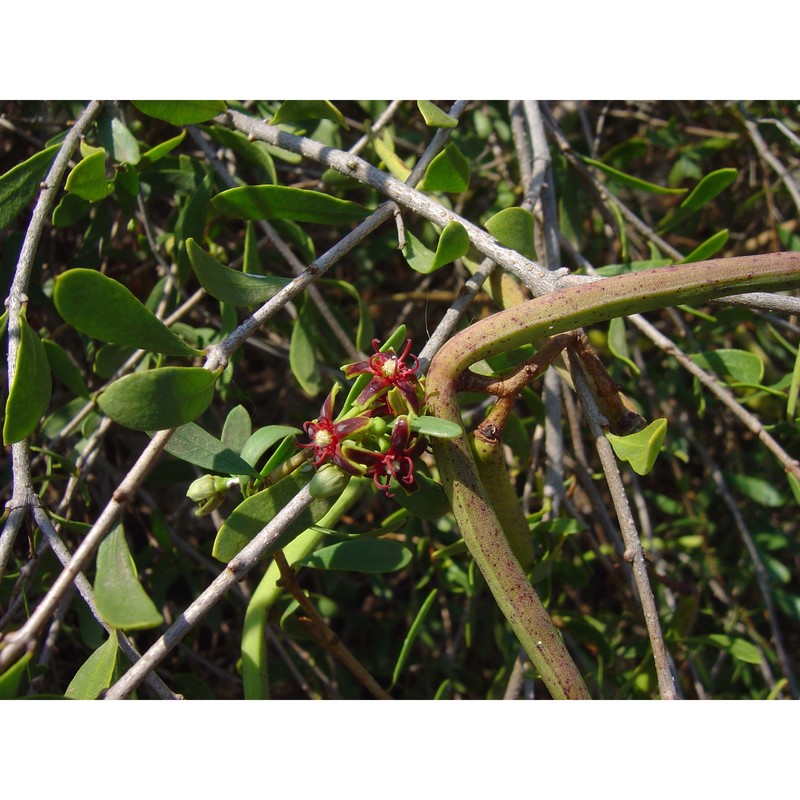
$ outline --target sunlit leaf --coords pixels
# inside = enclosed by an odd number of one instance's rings
[[[417,103],[418,108],[423,117],[427,126],[431,127],[450,128],[455,128],[458,124],[458,120],[448,114],[433,103],[426,100],[418,100]]]
[[[182,460],[195,465],[205,470],[209,470],[229,475],[257,475],[250,465],[236,452],[195,423],[190,422],[177,428],[164,448],[167,452]]]
[[[534,218],[527,210],[517,207],[512,207],[498,212],[485,223],[485,229],[502,244],[518,252],[527,258],[535,259],[534,232]]]
[[[411,560],[412,552],[397,540],[364,538],[343,541],[323,548],[294,563],[318,569],[359,572],[364,573],[383,573],[397,571],[406,566]]]
[[[725,246],[729,237],[729,233],[728,229],[724,229],[711,236],[699,245],[686,256],[680,263],[692,263],[709,259]]]
[[[626,436],[620,436],[608,433],[606,435],[616,455],[620,460],[629,462],[636,473],[640,475],[646,475],[651,470],[660,451],[667,430],[667,420],[663,418],[654,421],[640,431]]]
[[[17,356],[16,370],[6,403],[3,431],[3,443],[7,445],[20,441],[26,437],[35,429],[48,407],[52,389],[52,381],[50,368],[44,348],[38,336],[28,323],[24,315],[19,318],[20,332],[20,340]]]
[[[62,318],[82,333],[105,342],[120,344],[173,356],[191,356],[202,355],[202,351],[192,348],[168,328],[125,287],[120,283],[95,270],[78,268],[63,273],[56,278],[53,297],[57,309]]]
[[[306,222],[324,224],[346,224],[360,221],[373,212],[353,202],[341,199],[319,192],[296,188],[271,185],[239,187],[227,190],[215,196],[212,200],[214,207],[221,212],[241,219],[264,220],[286,219],[298,222]]]
[[[133,105],[144,114],[170,123],[177,126],[189,125],[207,121],[228,110],[225,101],[205,100],[141,100],[133,101]]]
[[[392,176],[402,181],[406,180],[410,174],[411,170],[395,152],[393,148],[387,141],[391,141],[387,130],[382,137],[377,137],[373,138],[372,143],[374,150]]]
[[[40,185],[51,166],[61,146],[56,144],[32,156],[28,159],[17,165],[0,177],[0,229],[6,228],[40,190]]]
[[[285,123],[309,120],[328,119],[348,129],[348,126],[343,115],[330,101],[322,100],[287,100],[282,103],[269,123],[273,125]]]
[[[137,140],[120,119],[109,114],[103,114],[98,121],[98,132],[101,143],[113,160],[118,163],[127,163],[133,165],[138,164],[141,158],[139,146]]]
[[[627,344],[626,329],[623,317],[616,317],[611,320],[609,324],[609,331],[608,340],[609,348],[614,356],[625,363],[631,370],[634,374],[638,375],[640,371],[629,355]]]
[[[410,426],[411,430],[421,434],[438,438],[455,438],[463,433],[461,427],[454,422],[436,417],[424,416],[415,417],[410,420]]]
[[[212,552],[213,557],[227,563],[262,530],[294,497],[311,479],[311,473],[296,472],[268,488],[249,497],[233,510],[217,533]],[[268,555],[283,547],[324,516],[334,501],[333,497],[313,500],[310,506],[297,516],[264,554]]]
[[[470,244],[469,237],[463,226],[458,222],[453,220],[442,230],[435,253],[429,249],[410,232],[406,231],[406,244],[403,250],[403,254],[409,264],[414,270],[423,274],[428,274],[464,255],[468,252]]]
[[[14,663],[4,672],[0,676],[0,700],[9,700],[17,698],[23,678],[27,673],[29,663],[33,657],[34,653],[29,649],[20,659]]]
[[[101,617],[109,626],[123,630],[138,630],[156,627],[163,622],[163,618],[139,582],[135,564],[129,550],[122,525],[117,525],[105,538],[98,549],[94,587],[96,604]]]
[[[77,195],[86,201],[93,202],[100,200],[108,196],[114,190],[114,180],[106,177],[105,166],[105,152],[102,148],[80,161],[68,175],[65,186],[66,191]]]
[[[167,140],[151,148],[142,154],[141,158],[153,164],[170,153],[182,142],[186,135],[186,130],[182,130],[178,135]]]
[[[718,349],[718,350],[695,354],[688,354],[692,361],[704,369],[713,371],[721,375],[729,375],[735,382],[755,385],[760,383],[764,374],[764,365],[761,359],[755,354],[747,351],[736,349]]]
[[[250,414],[242,405],[238,405],[230,410],[225,420],[220,438],[224,446],[239,454],[252,434],[252,424]]]
[[[632,188],[655,194],[685,194],[687,190],[683,188],[673,188],[654,184],[621,171],[600,161],[584,156],[580,156],[583,161],[599,169],[622,184]]]
[[[469,163],[454,143],[448,143],[445,147],[431,162],[426,171],[424,179],[419,188],[424,191],[457,193],[465,191],[469,187],[470,177]]]
[[[113,683],[117,666],[119,649],[116,636],[112,633],[102,646],[93,652],[81,666],[66,689],[65,697],[78,700],[91,700],[96,698]]]
[[[186,250],[193,269],[202,287],[215,299],[239,306],[261,305],[290,283],[292,279],[271,276],[257,275],[237,271],[226,267],[202,249],[191,237],[186,243]]]
[[[242,449],[240,454],[242,459],[252,467],[254,467],[263,454],[278,442],[287,437],[302,433],[300,429],[294,427],[282,425],[273,425],[260,428],[250,436]]]
[[[710,173],[702,178],[689,195],[681,204],[681,210],[692,212],[698,210],[719,194],[737,179],[738,171],[733,168],[723,168]]]
[[[178,427],[199,417],[208,407],[213,399],[216,376],[209,371],[198,367],[163,367],[125,376],[112,383],[98,398],[98,405],[105,414],[119,424],[136,430],[151,431]]]

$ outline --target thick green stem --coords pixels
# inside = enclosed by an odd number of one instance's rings
[[[427,400],[432,413],[461,425],[461,416],[456,396],[459,378],[474,362],[542,338],[620,316],[756,290],[781,290],[800,286],[800,253],[779,253],[694,263],[632,273],[577,286],[543,296],[480,321],[451,339],[434,358],[427,379]],[[548,615],[512,551],[483,484],[465,430],[460,437],[433,441],[435,459],[462,535],[505,616],[554,698],[588,698],[588,692],[579,672]]]

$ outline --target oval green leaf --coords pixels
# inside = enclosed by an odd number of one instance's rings
[[[428,274],[442,267],[463,256],[468,252],[470,244],[469,237],[463,226],[458,222],[453,220],[445,227],[440,236],[435,254],[410,232],[406,230],[406,244],[403,250],[403,254],[411,268],[422,274]]]
[[[200,123],[213,118],[227,110],[227,106],[224,101],[214,100],[192,100],[180,101],[160,100],[133,101],[133,105],[140,111],[145,114],[178,126]]]
[[[241,405],[236,405],[228,414],[225,420],[220,438],[223,445],[238,454],[242,449],[252,434],[252,423],[250,415],[246,409]]]
[[[10,388],[5,410],[5,418],[3,428],[3,441],[6,446],[22,440],[35,429],[39,421],[46,411],[49,404],[52,388],[52,378],[46,353],[40,339],[27,322],[25,316],[21,315],[19,320],[20,328],[20,341],[17,356],[17,364],[13,383]]]
[[[626,436],[619,436],[608,432],[606,435],[615,453],[620,460],[629,462],[636,473],[640,475],[646,475],[651,470],[660,451],[667,427],[667,420],[662,418],[652,422],[642,430]]]
[[[136,430],[151,431],[179,427],[199,417],[210,406],[214,393],[214,383],[217,376],[209,371],[198,367],[164,367],[128,375],[114,382],[98,398],[98,404],[103,413],[119,424]]]
[[[40,185],[56,157],[61,145],[55,144],[14,167],[0,177],[0,229],[6,228],[27,205],[40,189]]]
[[[397,571],[406,566],[411,561],[412,552],[397,540],[364,538],[344,541],[323,548],[294,563],[318,569],[355,572],[376,574]]]
[[[715,171],[703,177],[685,200],[680,205],[681,211],[692,212],[698,210],[730,185],[738,177],[738,171],[734,168],[724,168]]]
[[[418,100],[417,105],[419,110],[422,115],[426,125],[430,127],[453,128],[458,125],[458,120],[448,114],[430,101],[424,100]]]
[[[233,510],[217,533],[212,552],[213,557],[227,563],[262,530],[294,497],[311,479],[311,473],[297,472],[284,478],[272,486],[248,498]],[[264,555],[268,555],[283,547],[320,520],[333,504],[335,498],[319,498],[313,500],[309,507],[295,518]]]
[[[433,159],[426,171],[424,179],[419,188],[424,191],[459,193],[465,191],[469,187],[470,177],[469,163],[454,143],[448,143],[444,149]]]
[[[98,549],[96,567],[96,575],[94,584],[95,600],[99,614],[109,626],[122,630],[138,630],[156,627],[163,622],[163,618],[139,582],[135,564],[129,550],[122,525],[117,525],[105,538]]]
[[[316,191],[272,185],[260,185],[239,187],[227,190],[215,196],[212,200],[214,207],[221,212],[241,219],[260,220],[288,220],[324,224],[344,224],[358,222],[369,216],[372,212],[356,203],[338,198]]]
[[[282,103],[271,120],[270,125],[310,120],[328,119],[348,129],[344,116],[330,101],[322,100],[287,100]]]
[[[257,472],[239,455],[218,439],[193,422],[190,422],[177,428],[165,447],[166,452],[182,460],[204,469],[228,475],[244,475],[257,476]]]
[[[114,679],[117,665],[119,649],[116,636],[112,633],[105,643],[92,653],[79,669],[68,686],[65,694],[66,698],[78,700],[90,700],[97,699],[101,692],[110,687]]]
[[[462,434],[462,428],[454,422],[436,417],[424,415],[410,419],[410,429],[421,434],[437,438],[455,438]]]
[[[72,170],[67,178],[65,186],[66,191],[72,193],[89,202],[98,201],[108,196],[114,190],[114,180],[106,178],[105,167],[105,150],[100,148],[79,162]]]
[[[281,425],[272,425],[259,428],[250,436],[241,451],[241,458],[253,468],[264,453],[282,439],[302,432],[299,428]]]
[[[120,119],[109,114],[103,114],[98,122],[98,132],[101,143],[110,154],[114,162],[134,165],[140,162],[141,156],[138,142],[131,132]]]
[[[208,294],[218,300],[240,306],[249,306],[262,304],[291,282],[291,279],[245,273],[226,267],[202,249],[191,237],[186,242],[186,249],[190,262],[199,282]]]
[[[168,328],[125,287],[120,283],[93,269],[78,268],[69,270],[56,278],[53,297],[57,309],[62,318],[83,334],[102,341],[174,356],[200,356],[203,352],[192,348]]]
[[[534,232],[534,219],[532,214],[523,208],[513,207],[502,210],[490,218],[485,224],[485,229],[502,244],[518,252],[527,258],[535,259]]]
[[[720,375],[729,375],[734,382],[755,385],[760,383],[764,374],[764,365],[761,359],[755,354],[747,351],[736,349],[720,349],[718,350],[689,355],[692,361],[704,369],[713,371]]]

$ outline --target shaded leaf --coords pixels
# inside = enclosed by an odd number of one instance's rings
[[[614,356],[625,363],[631,370],[634,374],[638,375],[640,371],[636,364],[630,358],[627,345],[626,330],[623,317],[615,317],[610,321],[608,339],[609,348]]]
[[[756,354],[737,349],[720,349],[718,350],[689,355],[692,361],[704,369],[716,372],[720,375],[729,375],[736,382],[755,385],[760,383],[764,374],[764,365],[762,361]]]
[[[458,124],[458,120],[448,114],[433,103],[426,100],[418,100],[417,103],[418,108],[423,117],[427,126],[431,127],[450,128],[455,128]]]
[[[67,271],[56,278],[53,297],[57,309],[62,318],[82,333],[105,342],[120,344],[173,356],[191,356],[202,355],[202,351],[192,348],[168,328],[123,285],[95,270],[80,268]]]
[[[224,101],[209,100],[184,100],[180,101],[168,100],[140,100],[132,103],[140,111],[149,116],[180,126],[204,122],[226,111],[228,107]]]
[[[448,143],[445,147],[432,161],[426,171],[424,179],[420,187],[423,191],[437,191],[457,193],[465,191],[469,187],[470,173],[469,163],[454,143]]]
[[[212,552],[213,557],[227,563],[262,530],[294,497],[311,480],[311,473],[296,472],[264,490],[247,498],[233,510],[217,533]],[[313,499],[309,507],[296,517],[264,554],[268,555],[283,547],[324,516],[333,503],[333,498]]]
[[[194,423],[190,422],[177,428],[165,447],[166,451],[175,457],[204,469],[228,475],[247,475],[254,476],[258,474],[241,456],[218,439]]]
[[[412,492],[407,492],[399,485],[394,492],[393,498],[397,504],[408,511],[415,517],[427,520],[437,520],[449,512],[451,507],[449,501],[442,485],[422,473],[416,473],[414,477],[416,490]]]
[[[103,413],[119,424],[136,430],[151,431],[178,427],[199,417],[209,406],[213,398],[216,375],[207,370],[197,367],[163,367],[125,376],[111,384],[98,398],[98,404]]]
[[[364,299],[363,294],[355,287],[351,284],[345,281],[332,279],[323,279],[319,282],[325,285],[335,286],[348,294],[356,300],[359,313],[355,344],[356,348],[361,351],[368,351],[370,347],[371,342],[374,337],[374,328],[372,318],[368,305]]]
[[[213,297],[218,300],[240,306],[260,305],[273,296],[292,281],[292,279],[244,273],[226,267],[202,249],[191,237],[186,243],[186,251],[193,269],[202,287]]]
[[[79,369],[65,350],[53,340],[44,339],[42,343],[52,374],[74,394],[80,397],[88,398],[89,392],[82,375]]]
[[[250,416],[246,409],[240,405],[236,405],[228,414],[225,421],[221,435],[221,440],[224,446],[239,454],[250,437],[252,432],[252,425]]]
[[[320,569],[378,574],[400,570],[411,561],[412,552],[397,540],[364,538],[343,541],[323,548],[299,560],[295,564]]]
[[[438,589],[433,589],[426,598],[415,618],[405,638],[393,672],[392,682],[390,688],[394,686],[399,678],[406,663],[411,649],[419,633],[421,626],[429,611],[438,593]]]
[[[73,224],[85,216],[91,207],[91,203],[76,194],[66,193],[52,212],[52,224],[56,227],[67,227]]]
[[[786,497],[776,488],[774,484],[764,479],[748,475],[735,474],[725,472],[725,478],[735,490],[756,503],[769,508],[780,508],[786,504]]]
[[[40,190],[40,185],[56,157],[61,145],[55,144],[17,165],[0,177],[0,229],[6,228],[27,205],[30,201]]]
[[[345,129],[349,128],[342,113],[328,100],[287,100],[281,104],[270,122],[271,125],[300,121],[310,120],[327,119],[342,125]]]
[[[651,470],[660,451],[667,427],[667,420],[662,418],[652,422],[642,430],[626,436],[619,436],[608,432],[606,435],[615,453],[620,460],[629,462],[636,473],[640,475],[645,475]]]
[[[303,391],[312,397],[319,393],[321,376],[320,369],[316,354],[315,341],[316,335],[311,314],[311,305],[304,299],[298,310],[298,316],[293,325],[290,342],[289,361],[291,371]]]
[[[138,164],[141,158],[139,146],[137,140],[121,120],[110,114],[103,114],[98,121],[98,132],[100,140],[103,146],[115,162],[119,163]]]
[[[247,136],[240,132],[217,126],[209,126],[206,130],[211,137],[220,144],[231,149],[241,161],[254,169],[257,180],[272,184],[277,183],[277,175],[274,163],[267,146],[264,142],[249,140]]]
[[[680,205],[680,209],[687,212],[692,212],[699,209],[715,197],[737,179],[738,171],[733,168],[723,168],[710,173],[702,178],[689,195]]]
[[[119,649],[116,636],[112,634],[98,649],[94,651],[78,670],[66,690],[65,697],[78,700],[90,700],[95,699],[113,683],[117,666]]]
[[[9,700],[17,698],[22,680],[27,673],[28,664],[35,654],[31,651],[27,651],[23,656],[0,675],[0,700]]]
[[[95,580],[94,585],[96,606],[101,617],[109,626],[123,630],[138,630],[156,627],[163,622],[163,618],[139,582],[135,564],[129,550],[122,525],[117,525],[105,538],[98,549]]]
[[[23,440],[33,431],[46,411],[49,404],[52,388],[52,382],[50,368],[44,348],[38,336],[28,323],[24,315],[19,318],[20,332],[20,341],[17,356],[16,370],[6,403],[3,431],[3,443],[7,445]]]
[[[502,210],[485,222],[485,229],[502,244],[518,252],[527,258],[535,259],[534,232],[534,219],[532,214],[523,208],[513,207]]]
[[[338,198],[316,191],[272,185],[238,187],[227,190],[212,198],[212,204],[221,212],[241,219],[263,220],[286,219],[295,221],[325,224],[343,224],[361,221],[372,212],[356,203]]]
[[[470,244],[467,232],[459,222],[453,220],[445,227],[440,236],[435,253],[429,249],[418,239],[407,230],[406,235],[406,244],[403,250],[403,254],[411,268],[423,274],[428,274],[464,255],[468,252]]]
[[[94,202],[107,197],[114,190],[114,180],[106,177],[105,168],[105,152],[102,148],[80,161],[72,170],[66,180],[65,189],[87,201]]]

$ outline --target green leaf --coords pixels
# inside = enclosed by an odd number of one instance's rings
[[[103,114],[98,122],[98,132],[101,144],[110,154],[113,160],[118,163],[137,164],[141,158],[138,141],[120,119],[109,114]]]
[[[296,564],[325,570],[347,571],[377,574],[400,570],[410,562],[412,556],[411,551],[397,540],[364,538],[343,541],[323,548],[295,562]]]
[[[457,437],[463,433],[461,427],[454,422],[436,417],[422,415],[424,416],[415,417],[410,420],[410,429],[416,432],[431,437],[448,439]]]
[[[194,423],[190,422],[177,428],[165,447],[167,452],[180,459],[204,469],[228,475],[247,475],[254,476],[258,474],[241,456],[218,439]]]
[[[454,143],[448,143],[444,149],[433,159],[427,169],[422,183],[419,188],[423,191],[461,193],[469,187],[470,177],[469,163]]]
[[[89,392],[82,375],[80,371],[69,355],[60,345],[53,341],[45,339],[42,343],[50,368],[57,379],[75,395],[85,398],[89,398]]]
[[[534,232],[534,219],[532,214],[523,208],[513,207],[502,210],[490,218],[485,224],[485,229],[502,244],[518,252],[527,258],[535,259]]]
[[[294,497],[311,479],[311,472],[296,472],[264,490],[249,497],[233,510],[217,533],[212,552],[213,557],[227,563],[262,530]],[[270,547],[266,556],[283,547],[322,518],[334,502],[333,498],[313,499],[311,504],[289,524],[287,528]]]
[[[301,388],[311,397],[316,396],[320,390],[321,375],[315,347],[316,334],[311,313],[311,305],[305,297],[298,311],[298,316],[293,325],[290,342],[289,361],[291,371]]]
[[[625,363],[636,376],[641,373],[637,366],[630,358],[627,345],[626,330],[623,317],[617,317],[610,320],[608,339],[609,348],[614,356]]]
[[[619,182],[631,188],[642,190],[654,194],[684,194],[687,190],[683,188],[673,188],[657,185],[628,174],[597,160],[582,155],[581,158],[584,162],[596,167]]]
[[[715,254],[727,243],[729,236],[729,232],[726,228],[710,237],[700,244],[679,263],[691,263],[706,260],[710,258]]]
[[[329,286],[335,286],[355,299],[357,303],[359,313],[355,344],[356,348],[361,351],[368,351],[374,336],[374,327],[368,305],[364,299],[363,294],[353,285],[345,281],[333,279],[321,279],[319,283]]]
[[[458,124],[458,120],[448,114],[433,103],[426,100],[418,100],[417,103],[418,108],[423,117],[427,126],[431,127],[450,128],[455,128]]]
[[[94,700],[113,683],[117,666],[119,650],[116,635],[112,633],[105,643],[92,653],[79,669],[68,686],[64,696],[70,699],[83,700]]]
[[[744,639],[723,634],[710,634],[707,638],[709,641],[727,652],[735,658],[746,663],[757,664],[761,664],[761,654],[757,647],[750,642]]]
[[[424,474],[418,472],[414,476],[416,490],[412,492],[406,492],[403,488],[398,486],[393,498],[401,507],[406,509],[414,517],[427,520],[437,520],[449,512],[451,507],[443,486]]]
[[[240,454],[243,460],[247,463],[254,468],[258,461],[264,453],[282,439],[302,433],[300,429],[294,427],[282,425],[270,425],[258,429],[250,436],[242,449]]]
[[[133,105],[141,112],[147,115],[170,123],[177,126],[201,123],[213,118],[227,110],[227,104],[223,101],[194,100],[178,101],[163,100],[133,101]]]
[[[787,473],[787,476],[789,483],[795,502],[800,506],[800,482],[792,473]]]
[[[702,178],[689,195],[680,205],[680,209],[687,212],[693,212],[698,210],[719,194],[737,179],[738,171],[734,168],[723,168],[710,173]]]
[[[103,413],[119,424],[136,430],[151,431],[178,427],[199,417],[210,405],[214,395],[215,374],[200,367],[163,367],[125,376],[111,384],[98,398],[98,404]]]
[[[330,101],[322,100],[287,100],[282,103],[271,120],[270,125],[309,120],[328,119],[349,130],[348,126],[343,115]]]
[[[713,371],[720,375],[729,375],[736,382],[756,385],[760,383],[764,374],[764,364],[756,354],[737,349],[720,349],[718,350],[689,355],[692,361],[704,369]]]
[[[10,388],[6,404],[3,431],[3,443],[7,445],[23,440],[33,431],[46,411],[49,404],[52,388],[51,372],[45,351],[40,339],[27,322],[25,316],[21,315],[19,320],[20,330],[20,337],[14,381]]]
[[[252,434],[252,424],[250,415],[246,409],[241,405],[236,405],[227,415],[220,438],[224,446],[232,450],[236,453],[240,453],[242,449]]]
[[[215,196],[211,202],[218,211],[241,219],[264,220],[289,220],[325,224],[344,224],[358,222],[369,216],[372,212],[356,203],[338,198],[316,191],[272,185],[260,185],[239,187],[227,190]]]
[[[32,198],[40,191],[40,185],[56,157],[61,145],[55,144],[17,165],[0,177],[0,229],[6,228],[27,205]]]
[[[52,224],[56,227],[68,227],[84,217],[91,208],[91,203],[75,194],[66,193],[61,199],[59,203],[53,211],[52,218]]]
[[[646,475],[651,470],[660,451],[667,427],[667,420],[663,418],[654,421],[642,430],[626,436],[619,436],[608,432],[606,435],[615,453],[620,460],[629,462],[636,473],[640,475]]]
[[[186,250],[193,269],[201,285],[209,295],[220,301],[240,306],[250,306],[261,305],[290,283],[291,279],[245,273],[226,267],[203,250],[191,237],[186,242]]]
[[[139,582],[135,564],[128,547],[122,525],[118,524],[105,538],[98,549],[96,563],[96,573],[94,585],[95,599],[98,611],[103,620],[110,626],[122,630],[140,630],[156,627],[163,622],[163,618]]]
[[[186,130],[182,130],[178,135],[169,139],[162,143],[151,148],[144,153],[141,158],[151,164],[156,162],[168,154],[182,142],[186,135]]]
[[[65,186],[66,191],[75,194],[86,201],[93,202],[103,199],[109,195],[114,190],[114,180],[106,178],[105,167],[105,150],[101,148],[79,162],[72,170],[67,178]]]
[[[724,476],[727,482],[738,492],[753,501],[768,508],[779,508],[786,505],[787,499],[771,482],[760,478],[724,472]]]
[[[78,268],[63,273],[56,278],[53,297],[57,309],[62,318],[83,334],[102,341],[174,356],[193,356],[202,355],[202,351],[192,348],[168,328],[123,285],[95,270]]]
[[[374,150],[392,176],[402,181],[406,180],[412,171],[409,168],[395,152],[391,144],[391,138],[387,129],[382,137],[373,137],[372,142]]]
[[[406,636],[393,672],[392,682],[390,688],[394,686],[398,680],[408,658],[411,648],[419,633],[421,626],[429,611],[438,593],[438,589],[433,589],[426,598],[415,618]]]
[[[11,700],[17,698],[23,676],[26,676],[28,664],[35,654],[31,651],[27,651],[23,656],[0,675],[0,700]]]
[[[468,252],[470,244],[469,237],[463,226],[458,222],[453,220],[445,227],[440,236],[435,253],[430,250],[418,239],[407,230],[406,235],[406,244],[403,250],[403,254],[411,268],[423,274],[428,274],[442,267],[463,256]]]
[[[255,170],[254,174],[259,182],[269,183],[273,184],[277,183],[277,175],[274,162],[266,144],[260,141],[250,141],[246,135],[241,132],[215,126],[210,126],[205,129],[213,139],[223,146],[231,149],[241,161]]]

